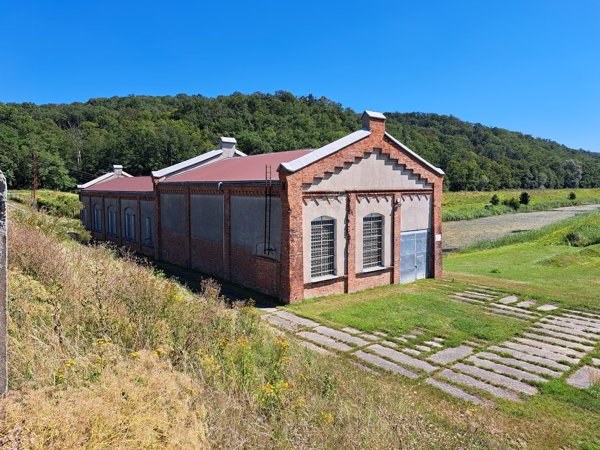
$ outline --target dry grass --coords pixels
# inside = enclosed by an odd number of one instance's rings
[[[570,444],[597,423],[581,413],[573,420],[554,415],[513,413],[502,406],[478,408],[449,399],[433,388],[389,375],[373,378],[340,359],[323,357],[297,346],[262,323],[253,308],[222,303],[212,282],[205,283],[203,295],[197,296],[128,255],[120,255],[106,246],[86,246],[59,238],[42,216],[11,221],[9,274],[10,304],[10,395],[0,401],[0,447],[15,448],[301,448],[503,448],[529,445],[542,448]]]

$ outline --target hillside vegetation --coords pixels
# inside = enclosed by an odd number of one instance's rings
[[[212,98],[184,95],[157,97],[135,96],[91,99],[87,102],[60,105],[0,104],[0,168],[6,173],[10,188],[25,188],[31,184],[32,153],[37,155],[41,187],[64,190],[74,188],[76,181],[87,181],[109,169],[115,163],[123,164],[128,172],[139,176],[214,148],[220,135],[235,136],[241,149],[250,154],[305,148],[317,148],[361,127],[359,114],[326,98],[296,97],[286,91],[273,94],[236,94]],[[600,187],[600,155],[571,149],[557,143],[502,129],[464,122],[454,117],[420,113],[387,113],[387,131],[447,173],[446,186],[450,191],[475,190]]]

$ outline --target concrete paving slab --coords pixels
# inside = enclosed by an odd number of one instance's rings
[[[569,323],[582,327],[580,329],[589,330],[597,334],[600,334],[600,324],[597,324],[580,319],[561,316],[552,317],[562,322]]]
[[[469,290],[466,290],[461,292],[460,291],[459,295],[485,300],[490,300],[494,298],[494,296],[473,291]]]
[[[287,311],[282,310],[278,310],[273,313],[274,314],[287,320],[295,323],[304,327],[313,328],[319,325],[318,323],[311,320],[300,317],[294,314]]]
[[[458,295],[448,295],[448,298],[462,302],[472,304],[480,304],[482,305],[487,303],[481,300],[478,300]]]
[[[331,356],[335,356],[335,354],[325,349],[310,342],[299,339],[296,339],[296,342],[300,344],[302,346],[318,353],[322,355]]]
[[[596,339],[592,334],[585,332],[562,326],[559,326],[555,324],[543,322],[539,322],[535,325],[538,327],[553,331],[556,331],[567,335],[571,335],[577,337],[585,338],[589,342],[593,343]]]
[[[489,382],[493,384],[505,387],[512,390],[530,395],[534,395],[538,393],[538,390],[534,387],[530,385],[506,376],[477,367],[460,363],[458,363],[452,366],[452,370],[458,370],[463,373],[470,375]]]
[[[558,309],[558,306],[551,304],[545,304],[540,306],[539,306],[536,308],[537,310],[546,312],[551,311]]]
[[[502,304],[494,303],[493,306],[507,311],[511,311],[516,313],[525,314],[528,316],[533,317],[539,317],[542,315],[541,314],[533,311],[525,310],[521,308],[518,308],[514,306],[509,306]]]
[[[400,336],[398,337],[394,337],[394,339],[402,342],[407,342],[409,341],[405,338]]]
[[[523,301],[516,304],[517,307],[524,308],[528,308],[535,305],[538,302],[535,300],[525,300],[527,301]]]
[[[398,347],[398,343],[397,345],[395,342],[383,340],[383,341],[380,342],[381,345],[385,345],[385,346],[394,348]]]
[[[430,352],[431,350],[432,349],[428,346],[422,345],[415,345],[414,348],[415,348],[422,352]]]
[[[542,365],[563,372],[569,369],[570,366],[556,362],[556,361],[533,355],[525,353],[509,348],[496,346],[492,346],[488,348],[488,350],[496,352],[508,354],[517,359]]]
[[[586,352],[590,352],[594,348],[583,344],[549,336],[542,334],[537,334],[526,332],[522,334],[525,337],[539,341],[542,341],[568,348]]]
[[[479,358],[475,355],[467,358],[467,361],[472,363],[476,366],[482,368],[494,371],[503,375],[509,375],[521,380],[540,382],[546,382],[546,379],[534,374],[502,364]]]
[[[533,332],[540,334],[544,334],[563,339],[572,341],[573,342],[582,343],[588,345],[594,345],[594,341],[585,338],[564,333],[554,330],[549,329],[546,327],[542,327],[537,323],[533,328],[529,329]]]
[[[363,333],[358,336],[360,337],[367,340],[372,341],[380,340],[381,338],[378,336],[373,334],[367,333]]]
[[[295,323],[274,315],[264,315],[260,317],[266,321],[275,326],[286,329],[293,332],[298,330],[299,326]]]
[[[454,372],[448,369],[444,369],[440,374],[441,377],[455,383],[460,384],[485,391],[497,397],[512,400],[519,401],[520,399],[516,393],[484,382],[470,376],[460,373]]]
[[[583,325],[578,324],[570,321],[572,319],[555,317],[550,316],[541,320],[545,323],[550,323],[557,326],[561,326],[567,328],[571,330],[576,330],[582,332],[587,333],[590,338],[595,339],[600,338],[599,333],[600,335],[600,329],[590,324],[589,326]]]
[[[350,334],[359,334],[360,332],[361,331],[351,327],[345,327],[341,329],[343,331]]]
[[[343,343],[330,338],[321,334],[310,331],[300,331],[297,335],[315,343],[323,346],[341,351],[348,351],[353,348]]]
[[[507,296],[500,299],[498,302],[505,305],[514,303],[518,301],[518,297],[513,295],[509,296]]]
[[[486,310],[490,311],[496,314],[498,314],[504,316],[508,316],[512,318],[523,320],[530,320],[531,318],[532,317],[524,313],[516,312],[508,310],[506,310],[491,306],[487,307],[486,306]],[[497,306],[499,305],[494,305]]]
[[[463,358],[467,356],[473,352],[473,348],[465,345],[461,345],[461,346],[449,348],[440,351],[426,358],[430,361],[443,365],[451,363]]]
[[[574,310],[568,310],[566,311],[573,314],[582,315],[580,316],[590,317],[595,319],[600,320],[600,313],[596,314],[584,311]]]
[[[420,355],[421,353],[420,351],[410,348],[404,348],[400,350],[402,351],[409,354],[416,355]]]
[[[389,348],[376,344],[367,347],[367,349],[378,354],[379,355],[392,360],[405,366],[422,370],[426,372],[433,372],[437,368],[428,363],[419,359],[414,358],[405,354]]]
[[[259,307],[260,312],[264,313],[268,313],[269,314],[274,312],[278,309],[275,307],[267,307],[261,308]]]
[[[374,331],[373,334],[381,337],[387,337],[387,333],[386,333],[382,331]]]
[[[598,358],[592,358],[592,364],[596,366],[600,366],[600,359]]]
[[[541,349],[556,353],[574,357],[577,358],[581,358],[585,356],[585,352],[578,351],[571,348],[567,348],[562,346],[551,344],[543,342],[537,340],[524,337],[525,338],[516,338],[513,340],[526,345],[542,348]]]
[[[535,373],[550,376],[555,378],[561,376],[561,372],[558,372],[535,364],[531,364],[527,362],[517,359],[506,357],[501,356],[494,353],[485,352],[481,352],[476,354],[479,359],[483,358],[499,362],[505,365],[513,366],[531,373]]]
[[[417,335],[413,334],[406,334],[401,337],[403,337],[407,339],[416,339],[417,337]]]
[[[444,346],[438,342],[436,341],[430,340],[432,341],[426,341],[423,343],[429,346],[439,348],[443,348]]]
[[[580,360],[579,358],[575,358],[553,352],[542,349],[538,347],[511,342],[505,342],[502,344],[506,347],[511,348],[518,351],[536,356],[542,357],[546,359],[553,360],[559,362],[567,362],[573,364],[577,364]]]
[[[373,369],[369,367],[359,363],[355,361],[351,361],[351,364],[361,370],[376,376],[380,376],[380,373]]]
[[[437,342],[443,342],[445,339],[441,337],[433,337],[435,338],[431,339]]]
[[[597,320],[589,317],[568,313],[564,313],[559,317],[567,317],[582,320],[586,322],[595,324],[596,325],[600,325],[600,320]]]
[[[322,325],[317,327],[313,331],[317,332],[326,336],[328,336],[343,342],[355,345],[360,347],[368,344],[369,342],[356,336],[351,335],[342,331],[334,329]]]
[[[368,363],[381,368],[385,370],[393,372],[404,376],[413,379],[418,378],[419,375],[405,368],[391,362],[376,355],[359,350],[354,353],[358,358]]]
[[[553,316],[562,320],[571,322],[586,326],[592,326],[590,327],[600,328],[600,321],[593,321],[593,319],[584,318],[576,317],[572,315],[564,314],[565,315],[557,316]]]
[[[573,374],[567,378],[566,383],[572,386],[579,388],[588,388],[596,384],[600,383],[600,369],[595,368],[590,366],[583,366],[577,371]]]
[[[483,401],[479,398],[473,395],[468,393],[461,389],[455,386],[433,378],[427,378],[425,381],[426,383],[439,389],[454,397],[477,404],[483,404]]]

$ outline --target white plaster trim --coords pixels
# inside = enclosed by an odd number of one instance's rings
[[[389,133],[385,132],[385,136],[387,137],[399,146],[408,153],[414,157],[422,163],[440,175],[445,175],[445,172],[441,169],[435,166],[424,159],[412,150],[392,136]]]
[[[195,166],[200,164],[203,162],[213,158],[222,154],[223,151],[220,149],[216,149],[203,154],[181,162],[165,168],[154,171],[152,171],[152,176],[156,178],[161,178],[167,176],[176,172],[179,172],[191,166]]]
[[[361,273],[368,273],[386,270],[391,268],[391,266],[375,266],[377,267],[363,268],[363,269]]]
[[[291,172],[295,172],[336,152],[350,145],[371,135],[371,131],[367,130],[361,129],[339,139],[294,160],[281,164],[282,167]]]
[[[368,110],[365,110],[363,114],[363,116],[366,115],[371,118],[382,119],[386,119],[385,115],[379,112],[372,111]]]
[[[86,183],[82,184],[78,184],[77,187],[79,189],[85,189],[108,179],[112,176],[114,175],[116,176],[115,172],[108,172]],[[120,176],[125,177],[131,177],[133,176],[123,171]]]
[[[332,275],[328,275],[317,277],[311,277],[310,282],[310,283],[314,283],[318,282],[327,281],[335,279],[342,278],[338,275],[334,275],[336,274]]]

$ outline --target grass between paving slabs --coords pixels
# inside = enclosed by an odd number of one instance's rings
[[[528,295],[545,297],[558,300],[564,306],[600,309],[600,242],[600,213],[590,213],[580,215],[537,230],[510,237],[478,244],[460,253],[448,255],[444,260],[445,277],[499,287]]]
[[[528,323],[512,319],[486,314],[480,306],[461,303],[450,300],[447,295],[454,290],[440,289],[438,282],[431,280],[424,280],[413,284],[386,286],[372,289],[348,295],[337,295],[307,301],[287,307],[299,314],[337,327],[348,326],[367,332],[382,330],[393,336],[399,336],[418,328],[425,332],[420,341],[435,336],[445,337],[447,345],[458,345],[468,339],[481,339],[491,342],[500,342],[509,338],[523,329]]]

